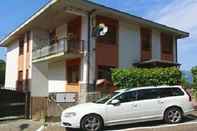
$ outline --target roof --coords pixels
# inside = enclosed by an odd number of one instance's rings
[[[177,29],[164,25],[148,20],[141,17],[135,16],[125,12],[108,7],[104,5],[98,4],[97,3],[86,0],[76,0],[71,2],[76,2],[85,4],[92,7],[93,8],[98,9],[102,9],[109,12],[113,13],[117,15],[122,15],[123,17],[127,17],[132,20],[138,23],[145,24],[148,26],[155,28],[161,29],[176,34],[177,38],[184,38],[189,36],[189,33],[185,32],[181,30]],[[0,45],[3,46],[5,46],[8,42],[9,44],[9,39],[10,39],[17,34],[16,33],[27,28],[28,25],[44,12],[50,7],[54,5],[57,2],[61,0],[52,0],[48,3],[34,14],[26,21],[18,27],[12,32],[5,37],[5,38],[0,41]],[[68,1],[70,2],[72,1]]]

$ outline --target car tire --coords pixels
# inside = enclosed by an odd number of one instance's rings
[[[176,107],[172,107],[172,108],[167,109],[164,114],[164,121],[169,124],[173,124],[180,123],[182,121],[183,115],[182,110]]]
[[[83,119],[82,117],[81,124],[81,129],[84,131],[102,131],[104,126],[102,118],[98,115],[94,114],[89,114],[91,115],[86,115]]]

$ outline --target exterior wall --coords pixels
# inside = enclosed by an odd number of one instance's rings
[[[67,35],[67,24],[64,24],[56,28],[56,31],[57,39],[62,39],[66,37]]]
[[[16,82],[18,78],[18,60],[19,50],[19,46],[18,41],[16,41],[11,44],[10,45],[7,49],[6,64],[6,71],[5,86],[6,89],[14,89],[15,91],[16,87]]]
[[[152,59],[156,60],[160,60],[161,58],[161,47],[160,36],[160,32],[156,30],[152,30]]]
[[[49,93],[56,92],[65,92],[65,86],[66,82],[65,73],[66,75],[65,66],[65,62],[63,61],[59,61],[54,63],[49,63],[48,68],[48,83]]]
[[[48,62],[40,62],[38,63],[34,63],[32,66],[32,81],[31,96],[34,97],[47,97],[48,95]]]
[[[123,21],[120,21],[119,26],[119,68],[126,68],[132,66],[132,63],[135,63],[140,61],[140,30],[139,26],[138,26],[134,24],[130,24]]]

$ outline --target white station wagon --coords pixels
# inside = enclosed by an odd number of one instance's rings
[[[156,120],[163,120],[168,123],[172,124],[181,122],[183,116],[188,114],[192,112],[193,110],[191,99],[191,96],[187,92],[183,90],[181,86],[158,86],[156,87],[144,87],[129,89],[125,89],[119,90],[115,92],[110,96],[108,96],[99,100],[95,103],[90,103],[80,104],[73,107],[69,108],[62,112],[61,121],[61,126],[68,128],[80,128],[85,131],[98,131],[102,130],[104,126],[118,125],[122,124],[126,124],[140,122]]]

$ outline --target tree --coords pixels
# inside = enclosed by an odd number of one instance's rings
[[[192,90],[195,97],[197,98],[197,66],[195,67],[193,67],[191,71],[192,73],[193,80],[192,81]]]
[[[137,87],[146,86],[169,85],[176,85],[181,84],[181,78],[182,74],[181,74],[180,70],[175,67],[172,67],[168,68],[153,68],[149,69],[143,68],[138,68],[120,69],[113,69],[112,72],[112,80],[115,85],[119,88],[130,88]]]

